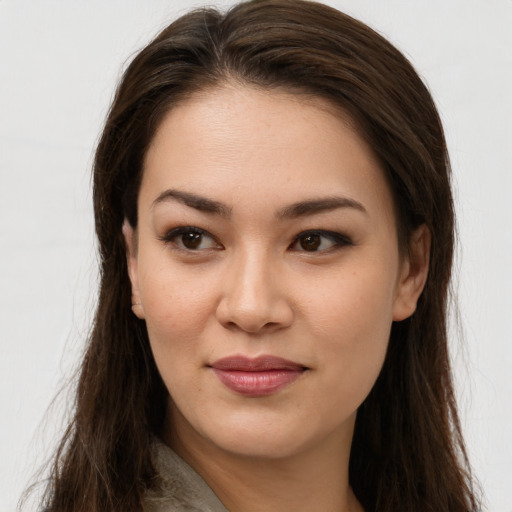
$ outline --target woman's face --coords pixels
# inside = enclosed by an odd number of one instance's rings
[[[174,108],[160,126],[147,153],[138,204],[139,221],[136,233],[125,223],[124,230],[129,249],[129,265],[136,315],[145,319],[154,358],[171,397],[170,414],[173,429],[183,445],[197,441],[232,454],[266,457],[284,457],[329,443],[350,445],[356,411],[373,386],[384,360],[392,321],[404,319],[412,313],[425,278],[419,266],[400,256],[392,196],[382,171],[371,150],[344,119],[319,100],[239,86],[229,86],[198,95]]]

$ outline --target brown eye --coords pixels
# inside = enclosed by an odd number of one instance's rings
[[[301,248],[306,251],[317,251],[321,244],[321,236],[317,234],[310,234],[305,236],[304,236],[299,239],[299,243]]]
[[[293,250],[298,251],[323,253],[324,251],[335,250],[335,249],[354,245],[350,238],[343,234],[331,231],[320,230],[316,231],[308,231],[299,233],[290,247]]]
[[[186,251],[199,251],[213,249],[221,249],[222,247],[215,238],[206,231],[196,227],[181,226],[173,229],[162,237],[160,238],[165,244],[170,244],[178,249]]]
[[[203,235],[201,233],[193,232],[189,232],[182,234],[181,239],[182,243],[185,248],[193,250],[198,248],[201,244]]]

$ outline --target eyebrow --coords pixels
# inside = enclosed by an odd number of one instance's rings
[[[351,208],[367,214],[367,211],[361,203],[350,198],[335,196],[308,200],[298,202],[285,207],[278,211],[276,215],[277,219],[290,219],[317,214],[342,208]],[[170,200],[174,200],[202,212],[221,216],[227,218],[231,215],[232,209],[223,203],[192,193],[172,189],[168,189],[161,193],[152,203],[152,208],[159,204]]]
[[[161,203],[171,200],[175,200],[183,204],[199,211],[224,217],[229,217],[231,213],[231,208],[228,207],[220,202],[213,200],[194,194],[182,191],[172,189],[168,189],[159,195],[152,203],[152,208]]]
[[[277,215],[278,218],[294,218],[326,212],[341,208],[352,208],[367,214],[368,212],[360,202],[349,198],[333,196],[331,197],[321,198],[298,202],[288,206],[279,211]]]

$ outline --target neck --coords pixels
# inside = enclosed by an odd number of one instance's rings
[[[351,434],[348,441],[333,436],[316,445],[313,449],[305,449],[292,455],[280,458],[243,456],[224,451],[198,435],[193,439],[180,436],[180,428],[174,422],[172,430],[167,427],[166,432],[173,432],[172,437],[164,435],[164,440],[190,465],[198,472],[230,512],[261,512],[265,511],[296,512],[319,510],[326,512],[364,512],[349,486],[348,469]]]

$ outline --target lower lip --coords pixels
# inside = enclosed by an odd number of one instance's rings
[[[282,369],[258,371],[246,371],[224,370],[212,368],[219,379],[226,387],[240,394],[254,397],[271,395],[297,380],[303,374],[304,370],[282,370]]]

